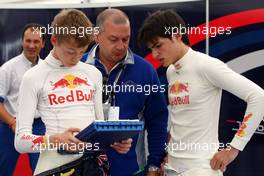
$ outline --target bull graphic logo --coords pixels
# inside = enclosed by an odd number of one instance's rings
[[[170,86],[169,91],[170,94],[174,94],[177,95],[184,92],[188,93],[189,92],[188,87],[188,83],[181,83],[177,81],[172,85]]]
[[[36,146],[39,146],[44,143],[44,139],[42,135],[41,137],[38,137],[33,140],[32,141],[32,148]]]
[[[53,86],[52,90],[54,90],[58,88],[62,88],[66,87],[72,89],[73,89],[79,86],[85,85],[90,86],[88,83],[88,80],[86,78],[84,79],[78,77],[73,75],[67,75],[65,76],[54,83],[51,81],[50,80],[51,86]]]
[[[236,134],[236,135],[240,137],[244,137],[245,135],[245,129],[247,128],[247,124],[248,120],[252,117],[252,113],[249,113],[244,119],[239,129]]]

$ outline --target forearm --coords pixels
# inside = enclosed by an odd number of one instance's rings
[[[62,133],[55,134],[48,136],[50,135],[37,136],[39,135],[33,135],[32,133],[28,132],[21,132],[24,130],[19,127],[18,126],[17,134],[15,138],[15,146],[17,151],[21,153],[36,153],[41,152],[45,150],[52,150],[56,149],[61,145],[67,145],[66,140],[63,140],[62,135]]]
[[[95,99],[94,97],[95,106],[96,118],[94,119],[99,120],[104,120],[103,106],[102,101],[102,77],[100,72],[97,73],[100,74],[96,77],[98,77],[98,82],[96,84]]]
[[[162,112],[158,114],[155,115],[160,117],[153,119],[153,121],[150,125],[148,129],[148,141],[149,153],[150,153],[148,157],[148,165],[153,165],[159,167],[162,162],[164,157],[166,153],[165,148],[166,150],[166,146],[165,143],[167,143],[168,136],[167,133],[167,121],[163,119],[167,117],[164,116],[160,114],[162,114]]]
[[[233,94],[243,100],[247,103],[247,108],[244,117],[244,119],[240,127],[231,144],[234,147],[240,150],[243,150],[245,146],[251,137],[254,133],[259,124],[262,120],[264,115],[264,110],[263,106],[264,102],[264,92],[262,88],[257,85],[253,82],[243,76],[236,73],[230,69],[224,64],[220,61],[212,59],[207,64],[202,71],[204,74],[205,78],[209,80],[212,84]]]
[[[234,138],[231,143],[231,146],[242,151],[258,127],[263,118],[264,114],[263,108],[264,100],[264,96],[263,96],[259,98],[258,97],[258,101],[250,102],[248,102],[248,104],[244,118]]]
[[[48,136],[43,136],[33,135],[32,133],[18,132],[17,133],[15,137],[15,147],[18,152],[23,153],[37,153],[47,149],[48,141]]]
[[[69,128],[65,131],[63,133],[59,133],[51,135],[40,136],[34,135],[28,132],[20,132],[24,130],[20,128],[18,128],[16,137],[15,138],[15,144],[16,150],[20,152],[21,153],[32,153],[41,152],[45,150],[56,150],[59,148],[69,151],[76,151],[83,150],[82,145],[79,145],[80,143],[85,144],[73,136],[75,133],[80,131],[80,129],[78,128]]]
[[[247,103],[247,107],[245,113],[244,118],[240,126],[240,127],[231,143],[231,147],[232,146],[241,151],[242,151],[258,127],[264,116],[264,110],[263,106],[264,102],[264,91],[258,86],[252,82],[244,78],[245,79],[241,79],[241,82],[245,84],[237,85],[239,86],[237,92],[244,92],[245,96],[240,95],[240,97],[244,99]],[[246,86],[242,85],[246,84]]]
[[[159,167],[162,162],[164,157],[165,157],[166,153],[165,149],[166,147],[165,143],[166,141],[167,136],[165,135],[159,135],[156,134],[159,134],[158,132],[152,136],[147,135],[149,136],[148,144],[149,146],[149,153],[148,160],[147,164],[149,165],[153,165]],[[154,135],[157,135],[155,136]]]

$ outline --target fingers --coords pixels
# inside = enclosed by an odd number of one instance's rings
[[[70,143],[73,143],[78,144],[83,142],[81,141],[80,140],[73,136],[69,136],[69,139],[68,139]]]
[[[66,135],[67,141],[67,143],[74,143],[75,144],[82,143],[82,141],[81,141],[74,136],[74,133],[79,132],[80,132],[80,129],[78,128],[70,128],[66,130],[66,133],[67,137]]]
[[[122,140],[121,143],[124,144],[129,144],[131,147],[132,140],[133,142],[132,138],[130,138],[126,140]]]
[[[216,163],[215,155],[212,160],[211,158],[210,165],[212,169],[215,169]]]
[[[122,142],[116,142],[110,146],[118,152],[122,154],[124,154],[128,152],[129,151],[132,144],[132,140],[130,137],[129,139],[121,141]]]
[[[117,143],[115,143],[110,146],[113,148],[118,152],[122,154],[123,154],[127,153],[130,149],[131,145],[127,144]]]
[[[168,163],[168,153],[164,158],[163,162],[166,163]]]
[[[228,159],[228,157],[226,157],[226,153],[228,152],[225,151],[221,151],[217,153],[216,153],[212,159],[211,158],[210,164],[211,168],[215,170],[221,170],[223,172],[225,171],[228,164],[229,164]]]
[[[222,164],[222,161],[218,160],[217,160],[214,168],[212,169],[217,170],[219,170]]]
[[[71,132],[73,135],[73,133],[80,132],[80,129],[78,128],[69,128],[65,131]]]
[[[160,176],[160,173],[157,171],[149,171],[147,174],[147,176]]]
[[[221,158],[219,157],[220,153],[219,152],[215,154],[213,158],[210,162],[211,168],[215,170],[221,169],[220,168],[222,164]]]
[[[160,173],[161,176],[165,176],[165,166],[167,162],[168,164],[168,153],[164,158],[162,164],[161,162]]]
[[[224,171],[225,173],[226,167],[228,165],[222,164],[220,168],[220,169],[223,173]]]
[[[78,132],[81,130],[78,128],[70,128],[68,129],[62,133],[57,134],[55,135],[51,135],[50,138],[51,141],[49,141],[58,145],[62,145],[67,144],[65,145],[73,144],[77,144],[83,142],[81,141],[74,136],[74,133]]]

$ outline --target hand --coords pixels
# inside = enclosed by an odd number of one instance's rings
[[[147,176],[161,176],[160,172],[158,171],[149,171],[147,174]]]
[[[163,176],[165,175],[165,171],[164,166],[167,162],[168,164],[168,153],[164,158],[162,163],[161,164],[160,171],[160,175]]]
[[[211,158],[210,164],[212,169],[216,170],[220,169],[223,172],[225,172],[227,165],[229,165],[237,156],[239,152],[239,150],[232,147],[230,148],[232,149],[225,149],[216,153],[212,159]]]
[[[132,139],[130,138],[126,140],[122,140],[121,142],[115,142],[115,143],[110,146],[118,152],[122,154],[126,154],[130,149],[132,144]]]
[[[53,146],[59,147],[63,147],[64,150],[71,151],[78,151],[78,144],[83,143],[83,142],[76,138],[75,139],[74,133],[79,132],[80,132],[80,129],[78,128],[70,128],[68,129],[62,133],[51,135],[49,138],[49,143],[53,144]]]

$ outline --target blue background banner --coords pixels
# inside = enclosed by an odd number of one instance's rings
[[[264,0],[239,1],[221,0],[212,0],[209,4],[209,22],[210,26],[224,27],[229,26],[231,30],[230,34],[219,35],[209,38],[209,54],[227,63],[233,69],[264,88],[264,78],[263,80],[264,71]],[[191,2],[185,2],[154,5],[126,6],[119,8],[125,11],[131,20],[132,34],[130,45],[132,50],[143,57],[148,56],[148,60],[154,64],[156,68],[162,83],[166,85],[166,68],[160,67],[159,63],[153,58],[152,58],[148,49],[139,47],[137,43],[137,36],[138,30],[148,13],[161,9],[175,9],[185,20],[188,25],[193,26],[205,26],[206,22],[206,1],[193,1]],[[17,55],[21,52],[21,33],[23,28],[26,23],[36,22],[41,24],[46,27],[50,24],[54,16],[58,13],[60,9],[0,9],[0,66],[6,61]],[[264,152],[264,123],[262,122],[243,152],[241,152],[237,158],[228,168],[224,175],[227,176],[264,176],[263,160]],[[223,95],[221,112],[220,116],[219,133],[220,142],[227,143],[231,141],[243,117],[246,105],[243,101],[224,91]],[[192,35],[190,37],[193,49],[203,52],[206,52],[206,35]],[[87,9],[82,9],[94,24],[97,15],[104,8],[91,8]],[[52,47],[49,41],[50,36],[46,36],[46,45],[41,54],[42,59],[46,57]]]

